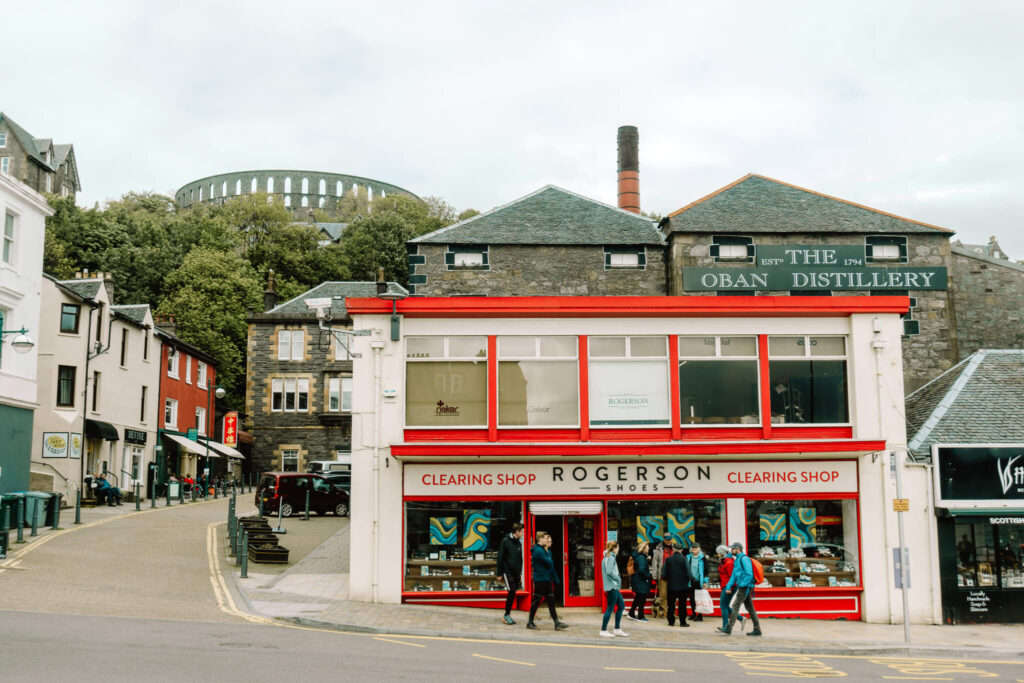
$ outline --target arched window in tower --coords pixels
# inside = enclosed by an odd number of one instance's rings
[[[222,181],[221,194],[222,198],[227,196],[227,181],[225,180],[226,181]]]
[[[358,185],[355,183],[353,183],[352,188],[352,195],[356,197],[358,196]]]
[[[380,194],[380,198],[382,199],[386,198],[386,191],[382,189]]]
[[[211,182],[209,189],[209,198],[212,199],[215,197],[215,184]]]
[[[189,194],[189,200],[190,202],[194,201],[194,189],[190,189]]]
[[[367,188],[367,197],[368,201],[373,201],[373,188],[369,186]]]
[[[341,197],[343,193],[343,185],[341,181],[339,180],[336,184],[336,195],[337,197]]]
[[[266,188],[267,193],[273,193],[274,191],[274,178],[272,177],[268,177],[267,182],[267,190]]]
[[[318,190],[318,194],[322,195],[326,194],[326,183],[325,179],[320,179],[319,184]]]
[[[287,176],[284,180],[284,193],[287,194],[291,193],[291,178]]]
[[[308,196],[306,195],[302,195],[301,200],[301,206],[304,207],[308,207],[309,203],[308,202]]]
[[[287,207],[291,207],[291,195],[285,195],[284,200],[284,206]]]
[[[257,193],[258,189],[258,179],[254,176],[251,181],[251,194],[253,194]]]
[[[203,201],[203,188],[201,185],[199,188],[199,200],[200,202]]]
[[[242,183],[241,179],[237,179],[239,180],[236,180],[235,195],[241,195],[242,193]]]
[[[308,194],[309,190],[309,182],[308,178],[304,177],[301,182],[301,190],[302,194]]]
[[[320,196],[318,202],[318,207],[322,209],[323,208],[325,207],[326,200],[324,196]]]

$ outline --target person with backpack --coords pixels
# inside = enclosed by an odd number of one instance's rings
[[[731,577],[735,560],[730,553],[730,548],[725,545],[720,545],[715,549],[721,561],[718,568],[719,584],[721,588],[720,607],[723,628],[727,626],[730,613],[730,609],[729,605],[735,592],[730,593],[725,590]],[[747,621],[742,615],[738,615],[738,619],[741,625],[741,630],[745,630]]]
[[[655,619],[665,616],[668,590],[663,575],[664,562],[673,554],[674,540],[672,534],[664,534],[662,541],[655,546],[652,551],[651,567],[652,575],[658,582],[656,596],[652,606],[652,615]]]
[[[620,627],[622,615],[624,608],[624,600],[621,594],[621,579],[617,559],[619,545],[617,541],[608,541],[602,562],[603,584],[605,591],[606,608],[603,615],[602,626],[599,635],[603,637],[628,636]],[[609,632],[607,628],[613,610],[615,615],[615,626],[614,631]]]
[[[758,617],[753,602],[754,587],[763,579],[763,569],[760,570],[760,577],[756,576],[754,561],[743,552],[743,544],[737,541],[731,544],[731,553],[734,561],[732,574],[724,590],[731,593],[735,586],[735,594],[730,605],[730,615],[727,624],[723,627],[718,627],[716,631],[729,636],[739,615],[739,610],[741,605],[746,607],[753,625],[753,630],[746,635],[758,637],[762,635]],[[760,568],[759,562],[756,567]]]
[[[651,591],[652,576],[648,559],[649,543],[641,542],[631,558],[630,563],[627,567],[627,572],[630,576],[631,587],[634,593],[634,598],[629,610],[627,617],[632,620],[645,622],[649,620],[645,616],[645,606]]]
[[[523,557],[521,539],[524,534],[524,527],[522,523],[516,521],[512,526],[510,534],[503,538],[499,547],[496,572],[504,581],[507,592],[503,622],[507,625],[514,625],[515,623],[510,614],[521,579],[523,567]]]

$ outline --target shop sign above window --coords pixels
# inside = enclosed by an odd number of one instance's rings
[[[865,246],[855,245],[757,245],[753,267],[683,267],[683,290],[688,291],[718,291],[741,290],[750,291],[830,290],[828,291],[947,290],[947,269],[943,267],[871,267],[866,264]]]
[[[932,448],[935,461],[935,488],[938,493],[936,505],[953,508],[986,507],[991,508],[1008,507],[1019,508],[1024,507],[1024,445],[1000,446],[939,445]]]

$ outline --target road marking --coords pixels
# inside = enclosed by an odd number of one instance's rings
[[[954,680],[953,678],[935,677],[914,677],[892,676],[883,676],[883,679],[913,680]]]
[[[532,663],[524,662],[513,660],[492,657],[474,653],[473,656],[476,657],[500,662],[509,663],[533,667],[536,664]]]
[[[674,672],[674,669],[639,668],[619,667],[604,667],[605,670],[618,671],[629,671],[652,672]]]
[[[965,674],[983,678],[998,677],[998,674],[971,667],[963,662],[955,662],[926,660],[915,658],[889,658],[887,659],[871,659],[872,663],[883,665],[900,673],[911,675],[906,677],[894,676],[884,678],[930,680],[953,680],[948,678],[934,678],[941,674]]]
[[[212,522],[207,527],[207,551],[211,585],[219,608],[223,612],[244,619],[253,623],[281,626],[282,624],[264,617],[245,613],[238,609],[223,578],[223,573],[220,569],[219,554],[217,550],[216,532],[217,527],[227,522]]]
[[[399,644],[416,647],[422,647],[420,648],[427,647],[422,644],[405,642],[400,640],[395,640],[387,638],[379,637],[372,638],[375,640],[392,643]]]

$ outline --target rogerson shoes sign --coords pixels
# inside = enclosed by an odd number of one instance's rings
[[[608,494],[652,495],[812,493],[857,493],[857,464],[852,460],[824,461],[722,462],[587,463],[463,464],[406,464],[404,470],[404,492],[411,496],[600,496]]]
[[[854,245],[820,246],[790,245],[765,245],[757,248],[757,256],[752,266],[726,267],[684,267],[683,272],[683,290],[688,291],[760,291],[827,290],[843,291],[856,290],[880,291],[893,290],[947,290],[947,269],[943,267],[910,267],[904,266],[878,267],[866,266],[863,247]]]

